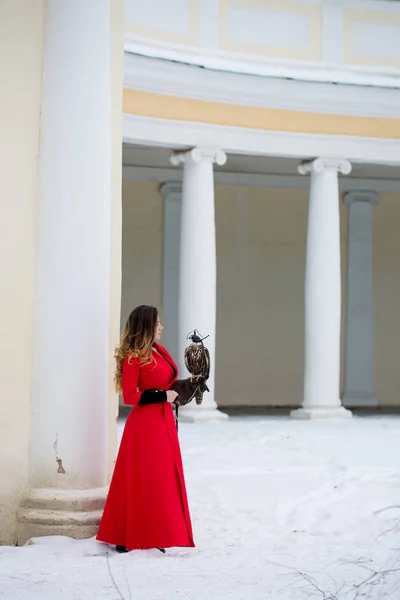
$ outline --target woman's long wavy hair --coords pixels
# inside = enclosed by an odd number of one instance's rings
[[[152,306],[142,305],[135,308],[130,314],[122,332],[120,344],[116,349],[114,355],[116,362],[114,381],[117,393],[122,391],[122,369],[123,361],[127,356],[137,358],[144,364],[149,364],[152,360],[152,346],[154,342],[155,334],[155,330],[158,318],[158,310]]]

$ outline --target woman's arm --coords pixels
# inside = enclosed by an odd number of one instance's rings
[[[124,404],[129,405],[138,405],[141,396],[141,392],[138,389],[139,370],[140,366],[139,359],[134,358],[124,360],[122,371],[122,393]]]

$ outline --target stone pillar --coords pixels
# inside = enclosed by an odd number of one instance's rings
[[[351,413],[341,406],[339,387],[340,387],[340,340],[341,306],[340,237],[338,173],[348,174],[351,170],[350,162],[343,160],[317,158],[318,159],[299,165],[300,174],[311,173],[310,196],[308,222],[305,286],[305,348],[304,395],[302,408],[292,411],[291,415],[296,418],[351,417]]]
[[[30,451],[30,487],[18,514],[18,542],[22,543],[32,536],[63,534],[79,538],[95,535],[106,493],[108,441],[112,438],[108,429],[109,410],[110,342],[110,300],[114,296],[110,285],[111,269],[112,191],[118,191],[118,182],[113,177],[112,123],[116,123],[113,110],[111,43],[111,13],[120,3],[46,0],[43,67],[40,148],[39,152],[33,370]],[[122,45],[115,60],[123,60]]]
[[[348,278],[347,301],[346,354],[345,388],[343,399],[343,405],[350,407],[376,407],[378,403],[374,391],[373,329],[373,276],[372,272],[373,254],[373,232],[372,228],[373,206],[379,202],[379,196],[373,191],[354,191],[346,194],[344,200],[348,207],[349,214],[348,227]]]
[[[182,419],[193,421],[220,418],[226,418],[225,414],[218,411],[214,396],[215,388],[215,347],[216,325],[216,252],[213,162],[223,166],[226,160],[226,154],[220,150],[196,148],[189,151],[175,153],[170,157],[173,165],[184,163],[181,217],[180,258],[180,273],[178,315],[178,362],[181,377],[188,375],[183,362],[184,348],[191,342],[187,340],[187,334],[196,329],[204,336],[209,335],[206,342],[211,358],[211,371],[208,386],[211,391],[205,393],[202,405],[198,408],[194,401],[180,412]]]
[[[164,198],[164,233],[163,256],[163,303],[162,310],[164,330],[163,335],[163,343],[167,348],[175,361],[179,361],[178,346],[178,318],[179,284],[180,244],[181,218],[181,205],[182,187],[181,183],[168,182],[162,185],[160,190]]]

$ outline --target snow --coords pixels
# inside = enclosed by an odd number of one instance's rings
[[[227,422],[180,424],[180,435],[196,544],[196,549],[171,549],[164,555],[157,550],[139,551],[121,555],[93,539],[78,541],[64,537],[38,538],[22,548],[0,547],[0,598],[16,600],[90,600],[94,599],[157,600],[187,599],[194,600],[301,600],[311,598],[338,600],[400,598],[400,418],[396,416],[371,416],[342,420],[301,422],[284,417],[231,417]]]

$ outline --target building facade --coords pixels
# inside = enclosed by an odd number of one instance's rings
[[[131,0],[68,0],[6,0],[0,7],[1,129],[2,277],[0,411],[0,543],[22,543],[33,535],[64,533],[82,538],[95,533],[116,452],[118,403],[112,384],[113,349],[118,342],[121,323],[137,303],[159,305],[165,325],[165,342],[180,363],[188,332],[196,327],[208,340],[213,360],[211,391],[201,408],[188,408],[186,420],[224,418],[223,407],[290,406],[293,417],[349,417],[352,407],[399,407],[400,374],[397,364],[400,323],[396,313],[400,298],[400,8],[398,2],[345,0],[174,0],[150,4]]]

